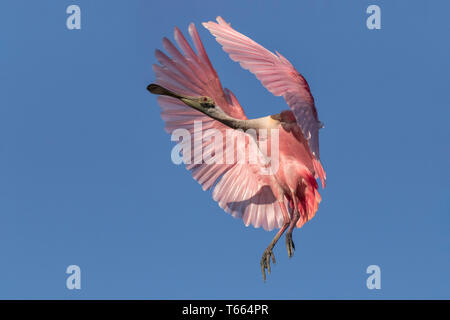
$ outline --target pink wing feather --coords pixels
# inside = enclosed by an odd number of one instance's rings
[[[201,184],[204,190],[214,188],[213,199],[218,202],[219,206],[236,218],[242,218],[245,224],[270,230],[274,228],[280,228],[283,224],[283,216],[280,205],[276,199],[270,187],[270,181],[268,176],[259,174],[262,167],[256,164],[243,163],[221,164],[194,163],[195,153],[191,153],[191,164],[186,165],[187,169],[191,171],[193,178]],[[153,65],[157,83],[177,93],[193,96],[210,96],[228,115],[241,119],[247,119],[242,108],[233,94],[227,89],[223,90],[219,79],[205,51],[195,26],[191,24],[188,29],[197,52],[196,54],[177,27],[175,30],[174,37],[183,54],[167,39],[163,38],[163,46],[169,53],[171,57],[156,49],[155,56],[161,65]],[[226,138],[226,126],[187,106],[178,100],[170,97],[160,96],[158,102],[162,110],[161,115],[165,123],[166,131],[170,133],[179,128],[184,128],[190,131],[191,135],[195,140],[194,129],[194,121],[202,121],[202,135],[208,134],[208,129],[218,129]],[[247,154],[260,152],[254,140],[246,134],[233,129],[231,138],[242,144],[235,143],[234,148],[235,158],[241,152]],[[199,141],[203,147],[203,152],[212,146],[213,139],[203,139]],[[224,138],[224,147],[226,142]]]
[[[236,31],[222,18],[218,17],[216,22],[208,22],[203,24],[215,37],[233,61],[239,62],[242,67],[253,73],[270,92],[276,96],[283,96],[289,106],[292,110],[297,122],[301,129],[304,136],[308,141],[309,148],[315,159],[313,162],[316,174],[316,177],[320,177],[324,187],[326,178],[325,173],[320,162],[319,143],[319,129],[324,126],[318,119],[317,111],[315,107],[313,95],[312,97],[309,86],[303,77],[291,64],[288,60],[279,53],[274,54],[246,36]]]

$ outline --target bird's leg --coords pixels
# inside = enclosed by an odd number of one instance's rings
[[[289,223],[285,223],[283,226],[277,233],[269,245],[265,250],[262,256],[260,264],[261,264],[261,269],[263,274],[263,278],[264,282],[266,280],[266,276],[265,271],[267,269],[269,275],[271,271],[270,266],[270,259],[272,259],[272,261],[275,265],[275,258],[272,250],[276,244],[279,239],[283,234],[289,225]]]
[[[282,212],[283,216],[284,225],[282,227],[278,232],[264,252],[261,261],[261,267],[263,275],[263,279],[265,282],[266,278],[265,269],[267,269],[269,274],[271,273],[270,266],[270,258],[275,265],[275,258],[272,250],[289,225],[290,219],[289,213],[285,205],[284,200],[284,196],[282,192],[281,187],[279,191],[280,195],[278,202]]]
[[[291,258],[295,249],[295,245],[292,238],[292,233],[300,217],[298,206],[297,198],[296,198],[294,193],[292,193],[293,207],[293,213],[289,226],[289,228],[286,234],[286,244],[289,258]]]

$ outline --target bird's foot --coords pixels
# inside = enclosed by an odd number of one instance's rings
[[[272,248],[267,248],[264,252],[262,256],[260,264],[261,264],[261,268],[263,276],[263,280],[265,281],[266,280],[266,276],[265,271],[267,269],[269,275],[271,271],[270,264],[270,259],[272,259],[272,261],[275,265],[275,258],[273,253]]]
[[[286,244],[289,258],[291,258],[293,255],[295,249],[295,245],[292,238],[292,233],[287,233],[286,236]]]

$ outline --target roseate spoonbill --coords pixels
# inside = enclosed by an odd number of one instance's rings
[[[278,129],[279,141],[279,169],[271,174],[260,174],[260,164],[242,163],[193,163],[185,165],[204,190],[214,188],[213,197],[223,209],[235,217],[242,218],[246,226],[250,224],[256,227],[262,226],[265,230],[280,229],[263,253],[260,263],[264,281],[266,277],[266,268],[270,275],[270,259],[275,263],[273,248],[281,236],[286,232],[286,244],[289,257],[292,257],[295,247],[292,238],[292,233],[295,227],[299,228],[314,216],[321,200],[316,179],[320,178],[324,189],[327,176],[320,162],[318,133],[321,126],[308,83],[288,60],[279,53],[274,54],[249,38],[236,31],[219,16],[216,22],[203,23],[233,60],[254,74],[271,93],[284,98],[291,109],[271,116],[249,120],[236,98],[230,90],[222,88],[219,78],[208,57],[195,26],[192,22],[188,29],[196,50],[194,51],[178,28],[174,32],[175,41],[179,45],[181,52],[165,37],[162,44],[171,57],[158,50],[154,54],[161,65],[153,65],[157,80],[146,88],[152,93],[159,95],[158,102],[162,110],[161,114],[169,133],[179,128],[185,128],[192,133],[194,121],[203,121],[203,132],[212,128],[222,131],[231,130],[235,136],[248,135],[239,129],[259,128]],[[242,147],[251,153],[261,152],[255,145],[249,142]],[[203,140],[200,142],[205,149],[212,142]]]

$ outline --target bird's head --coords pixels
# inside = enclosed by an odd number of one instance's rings
[[[215,103],[213,99],[207,96],[203,96],[195,97],[187,96],[176,93],[161,86],[156,84],[150,84],[147,88],[149,92],[158,95],[163,95],[172,97],[180,100],[189,106],[209,116],[214,118],[222,116],[226,113],[218,106]]]
[[[228,118],[228,116],[219,106],[215,104],[215,102],[212,98],[205,96],[198,97],[182,97],[179,99],[187,105],[203,113],[212,118],[220,121],[221,120]]]
[[[214,101],[214,100],[209,97],[205,96],[197,97],[187,97],[183,96],[179,98],[182,101],[186,104],[198,110],[203,112],[207,111],[216,107]]]

